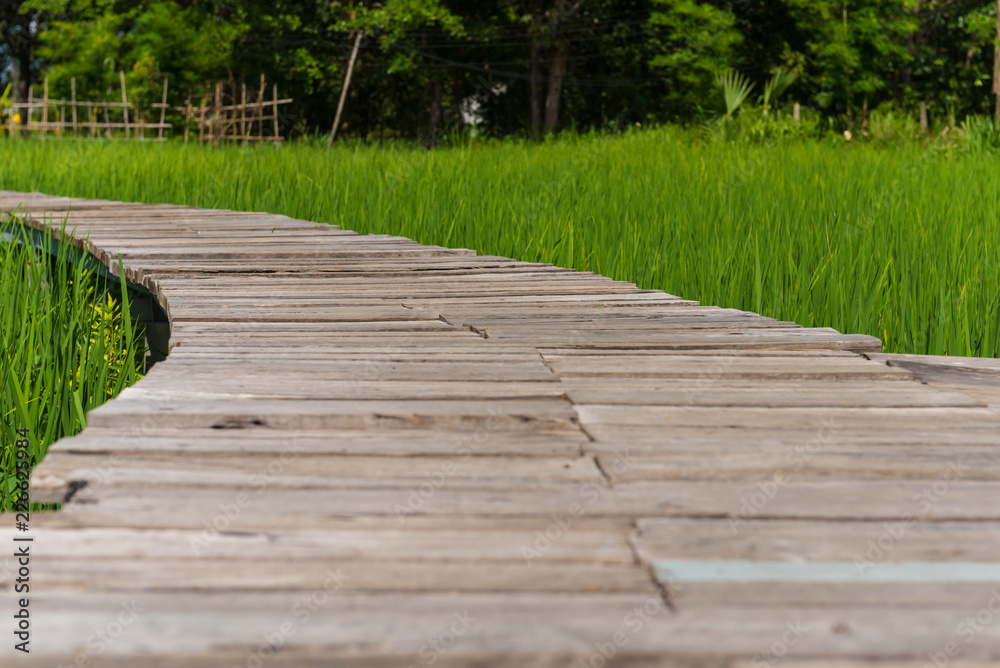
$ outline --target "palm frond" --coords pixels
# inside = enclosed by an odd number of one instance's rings
[[[780,66],[773,70],[773,75],[765,84],[762,100],[765,108],[769,108],[780,96],[787,89],[797,80],[798,75],[787,67]]]
[[[719,74],[716,78],[716,83],[718,87],[722,89],[725,101],[727,111],[726,116],[731,117],[748,98],[754,87],[753,82],[743,75],[735,70],[728,70]]]

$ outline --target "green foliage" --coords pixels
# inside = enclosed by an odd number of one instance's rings
[[[66,254],[69,243],[55,245],[49,236],[40,250],[32,247],[23,228],[16,224],[16,218],[4,215],[4,236],[0,236],[0,511],[11,509],[15,465],[14,456],[15,430],[22,428],[30,429],[32,466],[42,459],[49,445],[60,438],[77,433],[85,426],[83,413],[112,398],[140,377],[144,352],[142,331],[132,332],[118,302],[110,296],[101,281],[81,263],[72,263]]]
[[[522,141],[470,141],[433,153],[410,145],[341,144],[328,154],[319,146],[296,144],[275,150],[210,149],[176,143],[145,145],[109,142],[7,142],[0,174],[2,188],[56,192],[61,194],[280,213],[364,232],[407,235],[420,241],[590,270],[714,305],[758,310],[774,318],[880,336],[890,352],[1000,356],[1000,259],[994,249],[1000,233],[1000,165],[995,157],[964,150],[933,151],[911,143],[883,150],[832,134],[817,140],[756,143],[704,142],[692,133],[669,127],[619,135],[572,136],[539,144]],[[746,107],[730,126],[760,118],[759,110]],[[785,113],[769,115],[785,123]]]
[[[861,97],[874,94],[886,88],[889,68],[905,66],[913,57],[906,47],[907,39],[918,27],[912,14],[906,11],[908,0],[893,0],[844,2],[840,0],[787,0],[793,16],[801,30],[809,35],[808,54],[817,77],[824,90],[816,99],[821,106],[839,108],[842,112],[859,103]]]
[[[878,145],[896,147],[922,141],[923,137],[921,128],[917,119],[914,115],[903,112],[894,104],[888,103],[882,105],[871,113],[867,130],[867,139]]]
[[[477,132],[497,135],[533,132],[532,112],[548,98],[549,68],[566,55],[565,79],[559,70],[560,128],[617,128],[664,121],[700,122],[718,115],[716,76],[733,69],[744,73],[763,94],[761,105],[770,110],[782,94],[819,111],[839,129],[861,134],[868,111],[888,102],[911,115],[922,101],[934,120],[946,119],[953,128],[964,116],[992,114],[993,49],[996,37],[996,3],[979,0],[767,0],[500,0],[488,3],[457,0],[14,0],[0,5],[0,80],[38,79],[48,72],[55,96],[68,94],[70,77],[76,77],[81,97],[115,96],[118,69],[126,70],[131,95],[144,105],[159,99],[163,77],[169,75],[175,104],[198,96],[220,78],[254,85],[262,73],[295,103],[282,111],[282,124],[294,136],[328,131],[339,100],[347,60],[358,28],[365,33],[343,120],[347,127],[341,136],[423,138],[432,124],[441,135],[462,130],[470,100],[477,104]],[[532,102],[531,62],[542,79]],[[24,60],[27,68],[8,67]]]
[[[794,120],[789,110],[785,109],[772,110],[762,106],[752,106],[744,105],[738,115],[732,117],[724,116],[714,122],[705,123],[700,130],[701,136],[710,143],[766,144],[791,142],[822,137],[819,122],[819,115],[814,111],[805,108],[799,121]]]
[[[10,112],[12,85],[8,84],[5,88],[3,93],[0,97],[0,130],[2,130],[4,125],[10,121],[13,115]]]
[[[465,31],[460,17],[454,14],[439,0],[386,0],[370,7],[358,6],[356,17],[344,23],[349,26],[362,28],[371,34],[377,33],[388,43],[404,41],[419,31],[437,28],[452,36],[461,36]]]
[[[662,73],[669,83],[668,99],[673,107],[703,110],[705,94],[710,91],[717,76],[733,67],[735,59],[735,49],[742,41],[742,36],[736,28],[735,18],[731,11],[708,3],[694,0],[655,0],[649,21],[652,43],[658,53],[650,61],[651,68]]]
[[[961,129],[966,141],[967,146],[972,153],[983,155],[1000,155],[1000,123],[991,118],[975,116],[970,116],[963,121]]]
[[[71,78],[75,77],[79,99],[105,99],[120,96],[119,71],[124,69],[130,98],[147,104],[160,99],[163,77],[169,77],[172,86],[178,94],[202,93],[207,82],[225,76],[229,65],[233,42],[241,30],[240,26],[218,20],[205,13],[198,4],[185,7],[172,0],[155,0],[140,7],[117,12],[109,2],[76,3],[77,8],[63,19],[52,21],[40,37],[39,55],[48,65],[48,74],[53,93],[69,96]]]
[[[787,67],[783,66],[779,66],[774,70],[771,78],[766,82],[761,100],[765,111],[769,110],[776,103],[778,99],[798,78],[797,74]]]
[[[716,79],[716,85],[722,90],[726,109],[726,117],[732,117],[735,113],[749,97],[754,87],[754,83],[740,73],[734,70],[729,70],[718,75]]]

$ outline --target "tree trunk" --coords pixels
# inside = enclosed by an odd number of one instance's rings
[[[532,137],[537,137],[541,129],[541,97],[540,92],[542,51],[539,36],[542,20],[542,15],[539,3],[535,2],[533,6],[531,28],[529,88],[530,114],[530,129]]]
[[[29,17],[24,15],[21,27],[21,40],[17,47],[15,56],[18,68],[18,97],[21,102],[27,101],[30,87],[33,83],[31,69],[33,58],[33,44],[34,36],[32,32]],[[26,125],[29,109],[25,108],[20,117],[20,125]]]
[[[552,47],[549,63],[549,72],[548,91],[545,104],[545,121],[544,130],[546,134],[554,132],[557,126],[563,82],[565,78],[567,69],[568,45],[566,41],[561,40]]]
[[[431,81],[430,88],[429,122],[428,129],[429,133],[428,144],[432,149],[437,144],[437,135],[441,119],[442,99],[442,82],[438,79]]]

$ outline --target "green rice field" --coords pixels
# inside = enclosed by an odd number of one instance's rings
[[[125,305],[111,296],[103,280],[82,264],[68,259],[65,247],[43,242],[40,248],[27,242],[29,237],[7,217],[2,218],[6,235],[0,238],[0,444],[0,511],[11,510],[18,482],[17,441],[28,440],[21,462],[24,473],[44,456],[47,447],[60,438],[79,432],[85,425],[85,413],[107,400],[138,379],[143,364],[143,332],[133,328]]]
[[[995,156],[935,151],[916,144],[885,148],[845,144],[842,138],[756,145],[704,141],[679,128],[660,128],[613,136],[575,136],[538,144],[514,140],[474,142],[434,151],[408,145],[339,145],[329,153],[307,143],[276,147],[210,149],[195,144],[0,140],[0,188],[143,202],[164,202],[279,213],[359,231],[403,235],[421,241],[589,270],[706,303],[749,310],[810,326],[833,326],[841,331],[882,337],[886,351],[1000,357],[1000,163]]]

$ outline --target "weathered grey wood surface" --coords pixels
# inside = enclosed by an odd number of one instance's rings
[[[0,193],[2,208],[32,213],[34,226],[67,218],[78,244],[111,266],[121,254],[129,277],[154,293],[171,317],[171,354],[134,387],[91,414],[85,432],[55,444],[33,477],[34,499],[64,502],[62,512],[33,518],[32,652],[9,665],[192,666],[858,666],[996,666],[1000,655],[1000,534],[1000,369],[995,362],[882,355],[880,341],[695,303],[588,273],[422,245],[401,237],[363,235],[274,215]],[[0,558],[0,590],[10,599],[16,572],[10,557]],[[13,517],[4,516],[0,539],[11,545]]]

